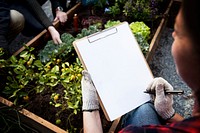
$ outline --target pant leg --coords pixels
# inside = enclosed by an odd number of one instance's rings
[[[43,30],[46,28],[39,22],[31,11],[31,10],[27,8],[27,6],[20,3],[16,3],[18,2],[15,3],[10,6],[10,8],[16,10],[22,14],[23,14],[23,15],[25,19],[25,24],[24,28],[22,32],[23,35],[28,36],[34,36],[38,34]]]
[[[10,10],[10,22],[9,31],[6,38],[7,38],[8,42],[8,44],[12,43],[10,42],[14,40],[19,33],[23,30],[25,21],[23,15],[17,11],[15,10]]]
[[[10,10],[10,23],[8,28],[9,28],[8,32],[4,35],[0,35],[0,47],[5,48],[3,49],[9,53],[9,46],[12,41],[16,38],[19,33],[23,30],[24,26],[24,18],[22,14],[15,10]]]
[[[150,102],[145,103],[139,107],[133,110],[122,117],[122,128],[127,126],[131,124],[135,125],[133,126],[138,126],[154,124],[162,124],[163,122],[163,120],[158,115],[155,109],[153,104],[149,101]]]

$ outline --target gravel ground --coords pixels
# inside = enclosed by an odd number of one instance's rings
[[[194,100],[188,97],[189,96],[191,95],[191,90],[182,80],[176,72],[175,66],[171,53],[171,47],[173,40],[172,36],[171,35],[173,31],[173,29],[169,28],[166,27],[163,32],[160,40],[159,45],[156,49],[155,53],[151,62],[149,65],[153,73],[154,77],[162,77],[168,81],[174,88],[175,89],[180,89],[184,90],[184,95],[174,95],[174,107],[176,111],[177,112],[186,118],[190,117],[192,112],[192,108],[194,103]]]

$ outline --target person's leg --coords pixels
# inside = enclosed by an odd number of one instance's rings
[[[12,41],[16,38],[19,33],[23,30],[24,26],[24,18],[22,14],[15,10],[10,10],[10,23],[8,28],[9,28],[8,32],[4,35],[0,35],[0,47],[4,49],[7,55],[10,56],[11,53],[9,51],[9,46]]]
[[[149,101],[150,102],[145,103],[137,108],[126,114],[122,117],[122,128],[127,126],[131,124],[135,126],[149,125],[152,124],[161,124],[163,123],[161,118],[158,115],[155,109],[153,104]]]
[[[22,32],[23,35],[28,36],[34,36],[38,34],[43,30],[46,28],[39,22],[31,11],[31,10],[26,7],[27,6],[20,3],[15,3],[11,5],[10,8],[16,10],[22,14],[23,14],[23,15],[25,19],[25,24],[24,28]]]
[[[25,21],[23,15],[17,11],[15,10],[10,10],[10,22],[9,31],[6,38],[7,38],[8,44],[12,43],[10,42],[14,40],[19,33],[23,30]]]

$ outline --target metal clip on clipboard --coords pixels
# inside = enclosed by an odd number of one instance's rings
[[[92,43],[99,40],[103,38],[105,38],[109,36],[117,33],[117,28],[115,27],[111,27],[113,28],[106,29],[100,32],[98,32],[88,36],[87,38],[89,43]]]

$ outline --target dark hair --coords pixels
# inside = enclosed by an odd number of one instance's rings
[[[184,23],[183,21],[183,23],[186,31],[191,39],[194,49],[193,49],[195,53],[199,58],[200,60],[200,0],[182,0],[182,4],[181,9]],[[197,106],[196,111],[199,112],[200,112],[200,88],[197,88],[193,89],[196,102]],[[200,70],[200,65],[199,67],[199,72]]]
[[[182,11],[184,23],[186,30],[189,34],[193,42],[191,43],[195,44],[195,49],[199,51],[200,53],[200,0],[182,0]]]

